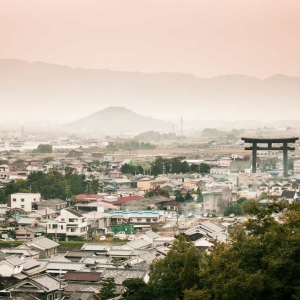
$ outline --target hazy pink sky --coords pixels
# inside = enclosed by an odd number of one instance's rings
[[[0,0],[0,58],[16,58],[31,61],[42,61],[79,67],[102,68],[115,70],[152,72],[167,71],[185,72],[207,77],[225,74],[239,73],[263,78],[278,73],[300,76],[300,0],[80,0]]]

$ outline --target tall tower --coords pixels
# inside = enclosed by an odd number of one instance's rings
[[[183,118],[181,116],[181,135],[183,135]]]

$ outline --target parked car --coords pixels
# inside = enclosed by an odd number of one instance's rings
[[[235,214],[230,214],[229,216],[230,218],[234,218],[235,216]]]
[[[129,235],[128,239],[129,241],[134,240],[136,239],[135,235],[131,234],[132,235]]]
[[[106,237],[105,236],[101,236],[100,239],[100,241],[105,241],[106,239]]]
[[[205,213],[204,212],[203,217],[208,217],[208,215],[209,214]]]
[[[126,233],[123,231],[119,232],[118,233],[114,235],[114,239],[118,239],[125,240],[127,237]]]

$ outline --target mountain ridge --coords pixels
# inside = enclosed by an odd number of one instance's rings
[[[61,119],[66,123],[90,115],[94,112],[110,106],[117,106],[126,107],[142,115],[158,116],[162,119],[179,118],[183,116],[185,120],[191,119],[211,119],[227,120],[242,119],[273,120],[285,118],[290,119],[299,119],[297,112],[300,108],[300,78],[277,74],[266,79],[260,79],[245,75],[223,75],[211,78],[198,77],[191,74],[167,72],[154,73],[132,72],[122,72],[103,69],[92,69],[76,68],[40,62],[27,62],[23,60],[10,60],[0,59],[0,88],[1,110],[3,114],[3,120],[16,119],[34,119],[37,115],[41,118],[48,119]]]

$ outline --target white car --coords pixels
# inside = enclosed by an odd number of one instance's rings
[[[131,234],[132,235],[129,235],[128,239],[129,241],[134,240],[136,239],[135,235]]]
[[[105,236],[101,236],[100,239],[100,241],[105,241],[106,239],[106,237]]]

